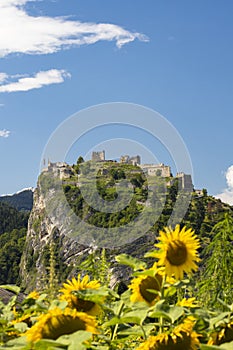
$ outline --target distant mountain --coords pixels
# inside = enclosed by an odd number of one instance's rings
[[[14,194],[10,195],[6,195],[0,196],[0,203],[6,203],[20,211],[30,211],[32,210],[33,202],[33,191],[35,191],[31,188],[27,188],[29,189],[24,189]]]

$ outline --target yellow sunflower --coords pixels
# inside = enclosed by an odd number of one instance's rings
[[[31,323],[31,317],[34,315],[32,314],[25,314],[19,317],[16,317],[15,319],[11,321],[11,324],[15,325],[15,324],[23,322],[27,324],[28,325],[32,324]]]
[[[158,265],[165,266],[165,273],[169,276],[175,275],[176,279],[182,279],[184,272],[189,274],[193,271],[198,270],[198,266],[194,263],[200,261],[197,250],[200,246],[199,241],[191,228],[187,230],[184,226],[180,231],[180,226],[178,224],[173,231],[171,228],[166,227],[165,231],[160,231],[159,243],[154,245],[160,249],[157,253],[156,251],[153,256],[159,259]]]
[[[137,350],[194,350],[199,349],[199,344],[198,335],[194,330],[193,332],[193,327],[194,323],[189,320],[185,320],[184,323],[180,324],[179,326],[175,327],[173,331],[169,333],[162,333],[155,336],[150,336],[147,341],[140,345]]]
[[[37,300],[39,297],[40,296],[38,292],[37,291],[33,291],[25,298],[28,299],[32,299]]]
[[[25,334],[28,340],[32,342],[36,342],[41,339],[50,339],[55,340],[59,337],[66,334],[70,334],[79,330],[84,330],[93,333],[97,333],[96,328],[96,323],[94,317],[82,312],[77,312],[76,310],[67,308],[64,310],[59,309],[61,308],[56,307],[56,308],[49,310],[48,313],[39,316],[37,321]]]
[[[99,314],[101,311],[101,309],[98,304],[88,300],[84,300],[77,297],[74,293],[75,291],[79,291],[91,289],[96,289],[96,290],[100,288],[100,284],[99,282],[95,280],[93,281],[89,281],[89,277],[88,275],[84,276],[82,280],[81,281],[80,276],[79,274],[78,279],[72,278],[72,281],[68,280],[67,283],[63,283],[63,288],[59,291],[63,294],[60,296],[60,300],[64,300],[68,302],[68,306],[71,308],[75,308],[77,311],[86,312],[86,313],[94,316]]]
[[[210,336],[210,338],[208,342],[208,345],[220,345],[227,342],[233,341],[233,322],[231,322],[226,324],[225,324],[223,328],[219,331],[213,332]]]
[[[199,307],[199,305],[196,299],[194,298],[183,298],[181,301],[177,302],[178,307],[179,306],[191,308],[195,308]]]
[[[163,269],[155,269],[153,266],[153,269],[150,269],[155,271],[154,276],[143,274],[133,279],[130,284],[129,287],[132,291],[131,297],[130,298],[132,302],[139,302],[143,301],[147,303],[149,306],[154,305],[156,301],[159,297],[158,293],[161,289],[163,278],[164,272],[163,274]],[[153,290],[154,292],[151,291]]]

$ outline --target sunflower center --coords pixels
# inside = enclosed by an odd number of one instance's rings
[[[141,294],[144,299],[145,300],[150,303],[157,298],[157,294],[152,292],[148,291],[148,289],[151,290],[159,291],[161,287],[162,281],[162,275],[161,277],[158,273],[155,277],[148,276],[143,280],[141,282],[139,288]]]
[[[84,321],[78,318],[74,318],[70,316],[60,315],[59,316],[55,316],[53,317],[49,320],[47,322],[43,328],[42,333],[42,338],[54,339],[55,340],[62,335],[66,334],[70,334],[76,331],[81,330],[85,330],[86,326]]]
[[[229,342],[233,340],[233,326],[229,327],[228,326],[225,330],[223,337],[219,338],[219,336],[216,342],[217,345],[220,345],[226,342]]]
[[[168,350],[166,349],[173,350],[190,350],[194,349],[193,346],[191,337],[187,334],[181,331],[182,337],[177,337],[173,339],[170,335],[168,341],[166,344],[164,342],[160,343],[156,343],[155,347],[153,347],[153,350]]]
[[[72,298],[72,302],[73,306],[74,307],[79,311],[83,312],[87,312],[91,310],[95,305],[95,303],[87,300],[83,300],[76,297],[74,298]]]
[[[187,250],[186,246],[183,242],[179,240],[176,240],[169,243],[167,251],[167,255],[166,257],[170,264],[172,265],[179,266],[185,263],[187,258]]]

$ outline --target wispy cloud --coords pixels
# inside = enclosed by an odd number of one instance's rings
[[[118,48],[137,39],[144,41],[148,41],[147,37],[140,33],[133,33],[117,25],[105,23],[88,23],[77,21],[69,20],[63,17],[49,17],[41,16],[35,17],[26,12],[25,5],[30,0],[0,0],[0,57],[6,56],[12,53],[35,54],[51,54],[68,47],[93,44],[99,41],[115,41]]]
[[[64,70],[50,69],[52,70],[45,71],[41,71],[35,74],[34,76],[30,77],[26,77],[20,78],[16,81],[12,82],[6,82],[8,83],[1,85],[0,83],[0,92],[7,92],[28,91],[33,89],[37,89],[47,85],[56,84],[64,82],[65,78],[68,78],[72,76],[66,71]],[[8,80],[13,77],[15,77],[16,76],[9,77],[8,75]]]
[[[0,130],[0,137],[7,138],[9,137],[10,133],[10,131],[8,130],[3,129],[5,130]]]
[[[227,188],[225,188],[222,192],[222,193],[215,195],[215,197],[221,199],[222,201],[231,205],[233,205],[233,165],[231,165],[227,170],[225,174],[227,184]]]

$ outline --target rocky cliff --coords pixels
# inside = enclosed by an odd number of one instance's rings
[[[20,271],[23,289],[25,288],[29,291],[35,288],[40,289],[44,288],[48,279],[51,251],[52,248],[55,259],[55,267],[59,282],[63,281],[67,278],[76,275],[79,270],[79,266],[93,251],[93,246],[91,242],[88,242],[88,231],[84,236],[82,231],[83,227],[81,222],[70,219],[74,214],[64,198],[64,173],[69,181],[69,185],[76,186],[77,177],[73,176],[72,168],[63,164],[60,168],[54,165],[41,174],[38,181],[37,187],[34,192],[33,206],[29,220],[25,248],[21,260]],[[107,255],[112,264],[111,279],[111,285],[114,285],[121,280],[127,281],[128,270],[123,266],[119,266],[115,261],[115,254],[124,253],[140,256],[151,246],[150,242],[154,240],[154,234],[149,234],[138,238],[133,243],[124,245],[119,248],[107,249]],[[82,232],[81,239],[77,239],[79,232]],[[101,251],[97,249],[97,255]]]

